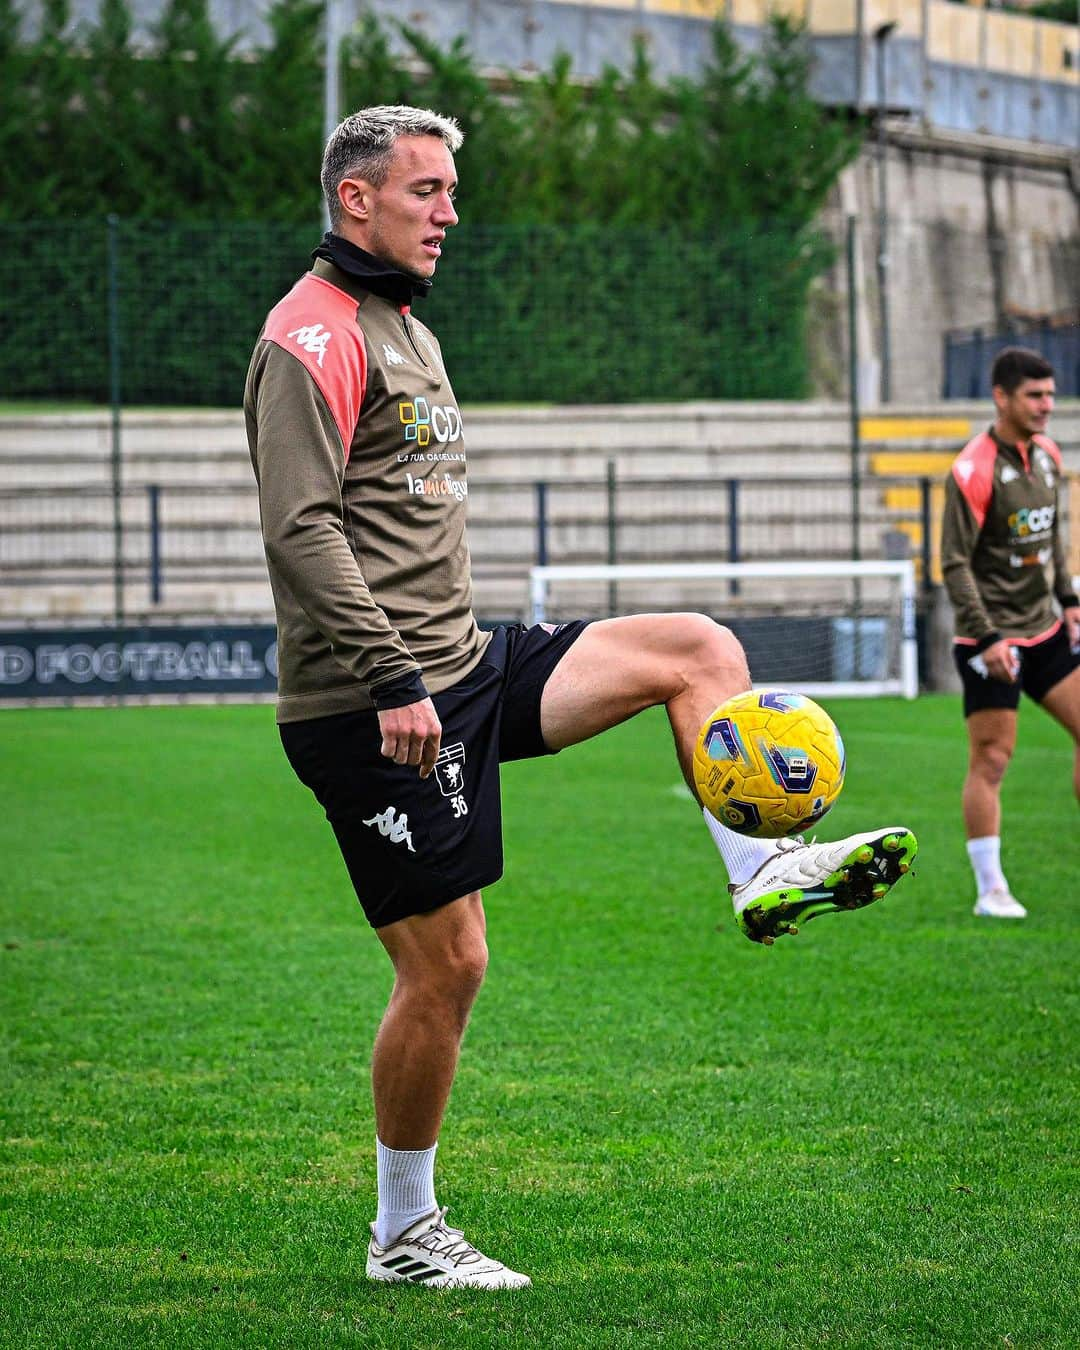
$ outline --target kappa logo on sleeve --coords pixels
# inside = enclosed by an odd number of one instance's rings
[[[310,354],[317,356],[318,365],[322,369],[327,347],[333,335],[329,330],[324,329],[321,323],[316,323],[311,325],[303,325],[289,332],[287,336],[296,340],[298,346]]]

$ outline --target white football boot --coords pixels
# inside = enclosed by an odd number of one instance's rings
[[[1027,918],[1027,909],[1005,888],[997,888],[978,896],[973,912],[976,916],[1002,918]]]
[[[777,840],[778,852],[766,861],[750,879],[741,885],[729,885],[738,924],[748,938],[770,946],[778,936],[798,933],[797,923],[830,912],[858,909],[884,897],[900,877],[909,871],[918,847],[914,834],[902,827],[891,827],[848,837],[832,843],[805,843],[800,837]]]
[[[409,1282],[438,1287],[500,1289],[525,1288],[531,1285],[531,1279],[484,1255],[464,1238],[462,1231],[446,1225],[444,1206],[408,1228],[385,1248],[378,1245],[372,1233],[365,1272],[371,1280],[390,1282]]]

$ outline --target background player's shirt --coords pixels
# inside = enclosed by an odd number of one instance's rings
[[[956,641],[983,647],[1003,636],[1022,644],[1050,636],[1061,622],[1054,604],[1076,603],[1065,564],[1061,524],[1062,461],[1058,446],[1046,436],[1036,435],[1028,446],[1006,444],[992,429],[973,438],[955,460],[947,481],[941,552],[943,579],[955,613]]]
[[[370,291],[359,281],[321,258],[269,315],[250,362],[245,398],[248,443],[258,485],[262,530],[278,625],[278,721],[287,722],[372,706],[371,689],[420,673],[431,694],[453,685],[477,663],[490,637],[478,629],[472,610],[471,564],[466,536],[466,453],[459,411],[434,336],[403,306]]]

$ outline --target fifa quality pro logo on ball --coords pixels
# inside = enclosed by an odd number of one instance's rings
[[[833,721],[821,707],[808,697],[780,690],[758,690],[735,696],[714,710],[701,729],[694,753],[694,780],[703,805],[720,822],[737,832],[758,837],[777,838],[800,832],[820,820],[836,800],[843,786],[846,764],[842,739]]]

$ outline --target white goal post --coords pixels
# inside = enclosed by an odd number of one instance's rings
[[[746,583],[771,582],[769,612],[742,622],[756,622],[772,632],[795,629],[796,622],[825,624],[835,643],[838,634],[850,648],[871,621],[882,653],[881,665],[864,678],[837,678],[833,668],[822,677],[792,678],[792,686],[811,696],[858,696],[899,695],[912,700],[918,695],[918,662],[916,632],[916,574],[912,559],[854,561],[776,561],[772,562],[554,565],[532,566],[529,577],[531,622],[584,616],[589,610],[587,603],[575,609],[574,603],[590,586],[606,582],[609,600],[622,593],[617,612],[639,612],[643,609],[704,609],[739,632],[740,611],[747,608]],[[704,606],[698,597],[703,583],[728,582],[722,596],[713,587]],[[651,596],[663,588],[665,601],[653,605]],[[769,675],[762,683],[783,684],[783,676]],[[642,596],[644,601],[626,600],[628,590]],[[601,612],[616,612],[616,606],[608,603]],[[558,585],[559,602],[553,604],[553,593]],[[876,585],[874,598],[866,595]]]

